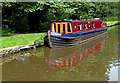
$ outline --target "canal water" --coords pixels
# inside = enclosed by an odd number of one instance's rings
[[[69,47],[55,48],[52,49],[44,46],[38,48],[25,51],[23,51],[19,53],[12,54],[7,56],[2,59],[2,80],[5,81],[118,81],[118,70],[120,63],[120,59],[118,59],[118,49],[119,51],[118,42],[118,29],[120,32],[120,26],[115,26],[109,29],[107,34],[100,37],[98,37],[92,40],[79,45]]]

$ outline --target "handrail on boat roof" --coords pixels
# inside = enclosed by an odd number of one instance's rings
[[[87,19],[89,20],[84,19],[82,20],[54,20],[50,22],[66,22],[79,21],[104,21],[100,19]]]

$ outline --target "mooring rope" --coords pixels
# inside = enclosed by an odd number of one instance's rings
[[[45,37],[46,34],[44,34],[44,35],[38,39],[34,41],[34,44],[38,44],[36,42],[43,38],[44,37]]]

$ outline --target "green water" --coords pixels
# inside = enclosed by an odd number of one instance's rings
[[[2,69],[2,80],[5,81],[117,81],[118,79],[118,71],[120,58],[118,61],[118,48],[119,50],[118,43],[118,31],[120,27],[120,26],[116,26],[108,30],[108,34],[87,42],[86,43],[71,47],[66,47],[51,49],[47,47],[40,47],[36,49],[33,49],[25,51],[19,52],[21,53],[12,54],[2,59],[3,64]]]

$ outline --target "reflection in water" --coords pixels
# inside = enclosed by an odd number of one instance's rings
[[[44,57],[44,50],[42,47],[40,51],[38,51],[33,49],[25,51],[24,51],[17,53],[13,54],[9,54],[9,55],[1,59],[2,60],[0,64],[5,64],[10,62],[14,60],[19,61],[21,61],[24,65],[25,61],[27,63],[28,62],[29,64],[29,57],[34,56],[38,56],[36,57],[40,58]]]
[[[108,69],[106,73],[109,77],[109,81],[118,81],[118,67],[120,67],[120,66],[116,65],[116,66],[112,64],[108,65],[111,67],[109,70]]]
[[[22,61],[24,65],[25,61],[27,61],[28,63],[29,59],[28,57],[32,56],[31,55],[30,53],[26,53],[23,55],[19,55],[22,57],[16,57],[17,62],[18,61]]]
[[[3,64],[2,68],[2,72],[3,80],[12,81],[105,81],[109,80],[112,81],[117,80],[118,76],[117,76],[116,72],[118,72],[118,70],[120,59],[118,62],[118,37],[118,33],[117,33],[120,26],[116,27],[109,30],[108,29],[108,34],[98,38],[90,41],[83,44],[70,47],[66,47],[58,48],[51,49],[47,47],[40,47],[40,48],[23,51],[22,52],[9,55],[8,57],[2,58],[2,62],[7,64]]]
[[[106,39],[107,35],[104,35],[104,36],[100,38],[90,42],[86,44],[76,45],[78,46],[72,47],[72,49],[69,47],[58,48],[52,49],[50,50],[49,61],[49,65],[53,67],[51,68],[58,68],[63,69],[71,67],[77,67],[82,62],[85,60],[89,59],[91,56],[94,56],[94,52],[95,53],[100,50],[104,49]],[[63,56],[65,55],[67,54],[67,56]]]

